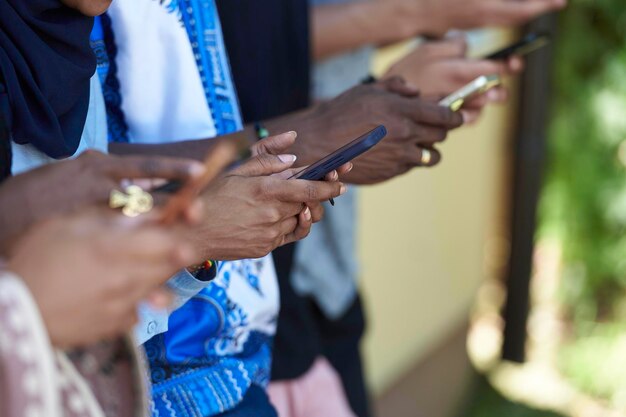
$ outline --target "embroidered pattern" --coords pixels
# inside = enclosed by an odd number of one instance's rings
[[[170,316],[168,332],[155,337],[144,344],[151,367],[151,374],[153,385],[153,416],[193,416],[197,415],[210,416],[232,409],[240,403],[251,385],[266,386],[269,382],[269,371],[271,367],[271,344],[273,332],[262,332],[258,328],[275,328],[276,314],[270,315],[267,323],[252,323],[245,305],[240,302],[236,293],[242,285],[251,287],[249,282],[263,280],[261,276],[251,276],[250,271],[260,270],[261,266],[250,267],[245,264],[262,263],[261,259],[222,263],[216,279],[206,288]],[[254,289],[254,293],[260,298],[262,293]]]

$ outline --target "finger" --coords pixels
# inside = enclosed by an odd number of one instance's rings
[[[278,155],[284,152],[294,144],[297,137],[297,132],[291,131],[263,139],[251,147],[252,155],[255,156],[262,154],[267,154]]]
[[[282,220],[298,215],[303,209],[303,202],[297,202],[291,203],[281,202],[276,204],[278,205],[277,209]]]
[[[465,35],[460,33],[451,36],[442,40],[426,42],[422,43],[418,48],[419,50],[421,47],[423,51],[428,53],[430,59],[442,58],[463,57],[467,54],[467,43]]]
[[[269,197],[278,199],[279,201],[291,202],[326,201],[344,194],[347,189],[345,185],[340,182],[312,181],[301,180],[281,180],[270,183],[267,188]]]
[[[308,169],[308,165],[306,166],[295,168],[291,168],[279,173],[274,174],[272,175],[273,177],[286,180],[287,179],[291,179],[292,177],[296,177],[299,173],[303,172],[307,167]]]
[[[507,101],[508,97],[508,89],[502,86],[499,86],[488,91],[485,95],[488,102],[495,103],[503,103]]]
[[[339,176],[341,176],[346,174],[350,172],[354,168],[354,164],[352,162],[348,162],[337,169],[337,172]]]
[[[512,1],[492,2],[490,9],[488,13],[493,17],[494,23],[505,25],[514,25],[526,22],[538,16],[563,7],[567,4],[565,0],[528,0],[524,1]]]
[[[419,92],[418,88],[406,82],[404,78],[397,76],[393,76],[382,81],[381,80],[381,84],[387,91],[398,94],[405,97],[415,97],[419,96]]]
[[[134,231],[133,233],[120,233],[112,234],[108,239],[104,239],[103,243],[106,247],[101,248],[111,253],[132,260],[142,261],[159,260],[166,260],[174,266],[180,267],[191,264],[196,257],[195,250],[188,244],[179,238],[173,233],[155,228],[147,229],[143,228]]]
[[[185,222],[190,225],[195,225],[200,223],[202,219],[203,215],[204,206],[201,200],[196,200],[184,211],[183,216]]]
[[[490,97],[490,92],[485,93],[476,97],[464,104],[463,109],[472,110],[479,110],[486,106],[491,100]],[[467,122],[467,119],[464,118],[464,121]]]
[[[329,181],[333,182],[334,181],[338,181],[339,177],[338,173],[336,170],[332,170],[334,171],[329,172],[324,178],[325,181]]]
[[[522,72],[524,68],[525,64],[524,60],[522,57],[518,56],[513,56],[508,59],[507,64],[507,73],[510,75],[514,75]]]
[[[448,130],[437,127],[426,125],[417,125],[414,129],[415,133],[414,138],[416,138],[416,143],[424,145],[431,146],[436,143],[445,141],[448,135]]]
[[[470,125],[474,123],[479,119],[482,112],[481,109],[462,109],[461,112],[463,116],[465,126],[466,125]]]
[[[283,237],[290,234],[294,232],[298,224],[298,217],[303,210],[302,207],[299,212],[292,216],[284,220],[280,223],[279,228],[280,233]]]
[[[312,218],[312,222],[315,223],[320,222],[323,217],[325,209],[324,210],[324,205],[320,202],[308,202],[306,206],[310,209]]]
[[[397,111],[419,124],[427,124],[444,128],[449,129],[455,128],[461,126],[463,121],[461,116],[448,108],[438,105],[437,103],[418,99],[404,99],[396,105]]]
[[[429,148],[414,146],[409,146],[405,149],[405,153],[411,167],[431,167],[437,165],[441,160],[441,155],[435,148]]]
[[[506,62],[492,60],[478,59],[465,59],[461,60],[458,60],[452,63],[456,71],[456,81],[463,85],[464,85],[472,81],[481,76],[488,75],[506,75],[508,72],[508,68]],[[446,93],[453,93],[450,91]]]
[[[312,216],[309,208],[307,206],[298,217],[298,221],[297,225],[295,229],[292,233],[286,235],[284,240],[283,245],[301,240],[305,238],[309,235],[312,225]]]
[[[291,167],[296,160],[296,156],[287,154],[281,155],[261,154],[250,159],[238,167],[231,171],[231,175],[251,176],[263,176],[270,175],[282,172]]]
[[[152,178],[173,179],[186,181],[192,178],[200,177],[204,173],[204,168],[202,164],[196,161],[187,159],[155,156],[126,156],[122,157],[110,157],[101,161],[102,170],[114,178],[120,180],[126,178]]]

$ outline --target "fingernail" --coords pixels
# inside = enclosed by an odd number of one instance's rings
[[[340,195],[342,195],[346,193],[347,189],[347,187],[343,184],[342,183],[340,190]]]
[[[497,101],[499,98],[499,94],[497,90],[490,90],[487,92],[487,96],[488,100],[493,101]]]
[[[338,175],[337,171],[333,171],[331,177],[333,181],[337,180],[338,179]]]
[[[346,171],[346,173],[350,172],[354,167],[354,164],[353,163],[349,163],[349,165]]]
[[[204,173],[205,169],[203,164],[197,163],[193,163],[190,167],[189,171],[191,176],[196,177],[200,176]]]
[[[311,213],[309,208],[307,207],[304,212],[304,215],[307,221],[311,220]]]
[[[293,131],[291,131],[289,132],[287,133],[291,135],[295,138],[297,138],[297,132]]]
[[[295,162],[297,158],[296,155],[288,154],[280,154],[282,155],[278,155],[279,160],[284,163],[286,164]]]

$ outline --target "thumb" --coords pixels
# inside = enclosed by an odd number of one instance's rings
[[[291,167],[296,160],[296,156],[289,154],[274,155],[268,154],[261,154],[250,159],[232,171],[232,175],[249,176],[266,176],[281,172]]]
[[[261,140],[251,147],[252,156],[256,156],[262,154],[268,154],[277,155],[285,151],[294,144],[297,136],[296,132],[292,131],[269,137]]]

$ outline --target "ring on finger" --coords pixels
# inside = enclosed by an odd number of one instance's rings
[[[134,217],[148,212],[152,209],[154,204],[152,196],[137,185],[132,185],[125,188],[125,193],[114,189],[111,191],[109,199],[109,207],[113,209],[121,208],[124,215],[128,217]]]

